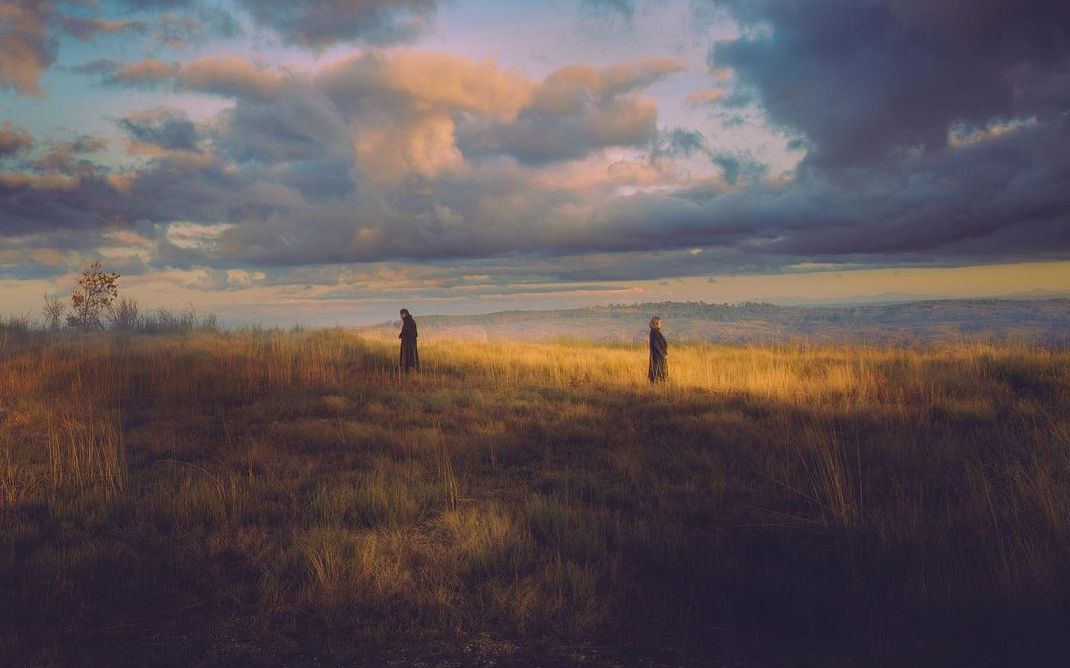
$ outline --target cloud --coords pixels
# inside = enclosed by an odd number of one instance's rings
[[[71,69],[77,73],[97,77],[102,85],[137,88],[152,88],[172,81],[180,70],[180,65],[173,63],[168,63],[158,59],[152,58],[130,63],[124,63],[110,59],[97,59]]]
[[[40,77],[55,63],[59,42],[57,35],[67,34],[83,41],[91,41],[100,33],[144,32],[146,26],[142,21],[123,19],[108,19],[80,16],[62,12],[63,4],[51,0],[8,0],[0,4],[0,90],[11,89],[22,95],[45,97],[40,85]]]
[[[683,69],[682,62],[670,59],[659,59],[619,65],[602,70],[589,67],[573,66],[560,69],[532,89],[530,102],[518,111],[515,120],[474,125],[463,129],[462,145],[466,152],[511,155],[526,164],[538,165],[556,161],[582,158],[592,151],[613,146],[637,146],[649,143],[656,135],[657,106],[652,99],[642,97],[639,92],[662,78]]]
[[[797,4],[775,0],[724,0],[745,29],[741,38],[716,44],[709,54],[710,65],[732,68],[741,87],[752,90],[772,121],[806,136],[812,144],[806,166],[835,169],[882,162],[906,151],[937,151],[946,147],[949,128],[955,123],[979,128],[995,120],[1035,115],[1039,122],[1054,121],[1070,107],[1070,38],[1064,26],[1070,25],[1070,5],[1060,0],[1021,3],[1010,0],[945,0],[935,3],[924,0],[814,0],[802,12]]]
[[[79,135],[72,139],[64,140],[50,140],[45,142],[45,150],[34,158],[29,165],[37,172],[51,175],[60,174],[65,176],[82,175],[92,176],[97,175],[101,171],[98,165],[87,156],[100,152],[106,148],[107,144],[103,139],[87,135]]]
[[[60,16],[58,20],[63,30],[82,41],[92,41],[97,34],[102,33],[113,34],[125,32],[143,32],[147,29],[144,22],[133,20],[114,20],[68,16]]]
[[[283,89],[272,101],[241,100],[231,109],[224,112],[219,119],[219,129],[214,139],[221,152],[231,159],[242,163],[253,161],[269,164],[283,164],[328,158],[342,159],[346,162],[339,169],[347,179],[352,160],[354,139],[348,116],[325,95],[310,86]]]
[[[34,176],[16,172],[0,175],[0,239],[33,234],[56,239],[65,238],[64,230],[100,230],[112,221],[126,219],[131,202],[125,202],[118,191],[111,185],[105,175],[96,172],[67,177],[48,175]]]
[[[56,59],[56,41],[48,30],[54,14],[52,3],[46,0],[8,0],[0,5],[0,90],[12,89],[20,94],[40,97],[44,95],[39,84],[40,76]]]
[[[308,71],[287,71],[232,57],[204,57],[184,63],[91,63],[82,69],[105,79],[215,94],[230,99],[227,108],[198,125],[176,110],[133,113],[117,122],[136,145],[157,147],[121,173],[75,173],[61,182],[28,173],[0,185],[0,235],[125,227],[153,239],[156,266],[258,269],[268,274],[340,263],[412,262],[464,267],[502,281],[601,280],[778,271],[807,263],[874,265],[951,263],[1069,255],[1070,121],[1039,113],[1024,118],[946,124],[943,145],[914,150],[895,143],[857,162],[829,161],[829,143],[781,120],[785,133],[811,146],[814,156],[797,171],[773,175],[744,148],[720,149],[716,137],[683,127],[659,127],[657,103],[646,91],[683,67],[676,60],[650,60],[604,68],[569,65],[538,81],[490,62],[427,52],[369,49]],[[761,101],[766,96],[736,64],[736,76],[725,89]],[[756,29],[740,40],[765,40]]]
[[[687,96],[686,101],[689,106],[696,107],[715,104],[726,97],[725,91],[720,89],[707,89],[693,92]]]
[[[120,0],[121,4],[132,10],[139,11],[157,11],[167,9],[176,9],[190,7],[196,4],[197,0]]]
[[[635,5],[633,0],[583,0],[583,4],[595,12],[603,12],[612,15],[618,15],[626,21],[630,23],[634,17],[635,11]]]
[[[532,84],[519,75],[501,70],[491,61],[475,62],[459,56],[410,51],[394,53],[368,53],[342,60],[328,67],[316,77],[315,86],[334,103],[343,114],[356,117],[354,145],[367,177],[386,183],[398,183],[410,177],[429,179],[445,172],[461,168],[464,160],[456,138],[457,123],[465,117],[506,121],[513,119],[532,94]]]
[[[768,173],[768,166],[755,159],[749,151],[738,151],[736,152],[719,152],[712,154],[711,159],[714,164],[721,168],[725,182],[731,185],[736,185],[742,178],[756,180]]]
[[[208,56],[187,63],[175,70],[177,86],[182,89],[242,98],[255,98],[266,99],[272,97],[285,84],[286,76],[265,66],[258,66],[244,59],[231,56]]]
[[[0,158],[18,155],[31,149],[34,145],[33,137],[24,129],[15,125],[10,121],[5,121],[0,128]]]
[[[708,155],[710,151],[705,138],[701,132],[684,128],[673,128],[659,133],[652,155],[655,159],[683,157],[688,158],[694,155]]]
[[[102,85],[115,87],[146,88],[170,86],[178,90],[207,93],[230,97],[257,99],[267,99],[276,94],[291,77],[284,72],[251,62],[245,59],[232,56],[207,56],[184,63],[167,62],[153,58],[127,63],[106,59],[98,59],[73,68],[75,72],[97,78]]]
[[[437,8],[438,0],[240,0],[241,5],[257,24],[274,29],[283,39],[291,43],[320,50],[339,42],[362,41],[371,44],[384,44],[408,40],[423,30],[428,20]]]
[[[315,78],[315,85],[340,108],[352,112],[366,111],[391,113],[396,111],[409,110],[420,113],[469,112],[482,116],[506,119],[514,117],[519,109],[530,97],[531,83],[518,74],[502,70],[491,60],[476,62],[464,57],[448,54],[406,50],[402,51],[368,51],[342,59],[325,67]]]
[[[195,14],[188,13],[168,12],[160,16],[152,29],[152,33],[157,42],[169,48],[186,48],[213,38],[233,38],[241,35],[243,31],[240,24],[231,13],[221,8],[203,6],[198,8]]]
[[[198,137],[196,127],[185,112],[172,108],[162,107],[133,114],[117,120],[116,124],[125,131],[132,141],[138,144],[145,144],[167,150],[197,152]]]

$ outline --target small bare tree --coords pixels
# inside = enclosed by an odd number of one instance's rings
[[[44,304],[42,311],[47,327],[52,331],[56,331],[60,328],[62,320],[67,308],[65,304],[56,296],[51,296],[46,293],[44,296]]]
[[[86,332],[96,329],[100,329],[103,325],[102,318],[118,295],[117,280],[120,274],[104,272],[99,261],[94,261],[84,268],[76,289],[71,298],[71,314],[67,316],[69,324]]]

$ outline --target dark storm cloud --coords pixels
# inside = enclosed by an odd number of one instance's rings
[[[339,42],[358,40],[374,44],[384,44],[410,39],[420,32],[439,4],[438,0],[238,0],[257,24],[274,29],[285,41],[312,48],[323,48]]]
[[[709,55],[712,66],[733,68],[740,82],[755,93],[771,120],[806,135],[814,145],[806,163],[828,169],[880,162],[902,149],[940,150],[946,145],[949,127],[956,122],[979,128],[992,120],[1033,115],[1042,123],[1055,120],[1070,107],[1070,5],[1062,0],[940,0],[808,0],[721,0],[749,30],[742,39],[716,44]]]
[[[787,193],[770,194],[771,202],[791,202],[799,229],[769,241],[764,250],[792,256],[818,258],[862,257],[871,262],[889,258],[929,260],[1067,257],[1070,201],[1062,184],[1070,177],[1065,155],[1070,145],[1070,4],[1054,0],[1023,3],[1006,0],[871,0],[819,0],[804,3],[775,0],[726,0],[717,4],[728,7],[745,28],[743,38],[714,45],[709,58],[711,66],[733,68],[737,82],[734,98],[752,95],[769,119],[796,137],[792,145],[807,151],[790,199]],[[714,156],[729,182],[738,171],[737,156]]]
[[[175,109],[161,108],[118,119],[114,122],[135,142],[152,145],[169,150],[197,151],[198,138],[196,127],[185,112]]]

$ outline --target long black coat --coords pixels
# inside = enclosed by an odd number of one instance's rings
[[[399,338],[401,339],[400,358],[400,364],[403,371],[407,373],[412,369],[419,370],[419,360],[417,344],[417,327],[414,319],[411,315],[403,319],[402,329]]]
[[[648,377],[651,383],[666,381],[668,377],[667,348],[667,341],[660,331],[652,328],[650,331],[649,343],[650,355]]]

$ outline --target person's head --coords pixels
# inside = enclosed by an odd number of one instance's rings
[[[654,316],[650,322],[650,329],[655,330],[661,330],[661,318],[658,316]]]
[[[404,308],[400,310],[400,314],[403,319],[407,318],[411,315],[408,309]]]

